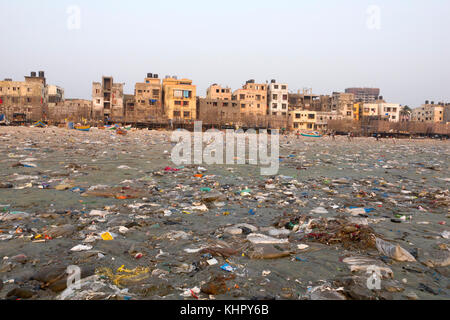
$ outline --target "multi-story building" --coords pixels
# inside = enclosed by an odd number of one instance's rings
[[[360,104],[360,118],[367,117],[376,117],[380,115],[379,110],[379,104],[375,103],[363,103],[365,104]]]
[[[277,83],[276,80],[272,80],[268,87],[268,103],[267,114],[271,116],[283,116],[287,117],[288,113],[289,99],[288,84],[283,84]]]
[[[214,84],[207,88],[207,93],[206,97],[207,99],[218,100],[231,100],[232,98],[232,93],[231,89],[227,87],[225,88],[224,88],[217,84]]]
[[[433,102],[429,103],[427,102],[420,107],[412,110],[412,121],[424,122],[443,123],[448,123],[448,116],[450,104],[443,103],[435,104]]]
[[[400,120],[400,113],[402,108],[401,108],[400,104],[386,103],[380,103],[379,106],[379,113],[383,118],[387,119],[392,122],[399,122]]]
[[[47,88],[47,94],[49,107],[52,104],[57,104],[63,102],[64,102],[64,89],[58,86],[54,85],[48,85]]]
[[[242,126],[241,120],[240,101],[234,100],[214,99],[197,97],[197,119],[202,121],[206,125],[225,125],[229,126],[234,125]]]
[[[103,76],[101,83],[97,82],[94,82],[92,92],[93,116],[95,120],[102,120],[106,122],[113,121],[124,121],[124,105],[123,103],[124,95],[123,91],[124,83],[114,83],[113,77],[107,77]]]
[[[240,88],[234,92],[232,96],[232,100],[236,100],[240,101],[241,114],[248,116],[265,116],[267,112],[267,84],[259,84],[255,83],[255,80],[248,80],[241,90]]]
[[[378,88],[347,88],[346,90],[345,88],[345,93],[349,93],[354,95],[354,98],[355,102],[369,103],[374,102],[378,100],[380,95],[380,89]]]
[[[163,99],[164,113],[167,119],[182,121],[189,121],[197,119],[196,112],[197,107],[196,104],[196,86],[192,84],[192,80],[186,79],[181,79],[179,80],[175,77],[166,77],[163,81]]]
[[[313,94],[311,88],[306,88],[302,91],[298,90],[297,93],[289,93],[289,109],[292,110],[297,110],[297,109],[301,110],[322,111],[331,111],[332,98],[327,95],[321,95]]]
[[[153,121],[157,121],[162,119],[164,114],[163,110],[162,99],[162,89],[161,82],[157,74],[148,73],[144,83],[136,83],[135,87],[134,100],[134,121],[140,122]]]
[[[336,112],[313,111],[307,110],[293,110],[289,112],[289,126],[291,130],[300,130],[298,131],[307,130],[311,130],[326,131],[328,127],[328,120],[335,120],[339,117]]]
[[[47,105],[48,101],[47,96],[47,91],[45,75],[43,71],[39,71],[39,75],[37,77],[35,72],[31,72],[31,76],[25,76],[25,81],[12,81],[12,79],[5,79],[4,81],[0,81],[0,114],[4,114],[9,121],[13,121],[18,116],[26,121],[36,121],[46,118],[45,113],[47,110]]]
[[[332,97],[332,106],[331,111],[337,112],[340,119],[353,119],[354,117],[353,113],[354,111],[354,94],[350,93],[345,93],[333,92]]]

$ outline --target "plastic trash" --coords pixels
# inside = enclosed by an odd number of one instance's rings
[[[398,245],[394,245],[379,238],[376,238],[376,247],[380,253],[393,259],[402,262],[415,262],[416,260],[410,253]]]

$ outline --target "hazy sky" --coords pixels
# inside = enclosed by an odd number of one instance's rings
[[[226,1],[204,0],[141,1],[135,0],[38,0],[0,0],[0,26],[1,30],[0,61],[0,78],[20,80],[31,71],[45,70],[49,83],[65,87],[66,98],[91,98],[92,81],[101,81],[102,75],[112,75],[115,81],[125,83],[125,93],[133,94],[135,82],[142,82],[147,72],[191,78],[198,87],[198,95],[205,96],[208,85],[215,83],[230,86],[234,91],[250,78],[262,82],[272,79],[288,83],[291,92],[310,86],[316,94],[329,94],[353,86],[379,87],[386,100],[416,107],[426,100],[450,101],[450,0],[370,0],[230,0]],[[81,12],[79,29],[70,29],[76,19],[66,11],[73,5],[78,6]],[[367,11],[373,5],[380,9],[378,20],[376,9]]]

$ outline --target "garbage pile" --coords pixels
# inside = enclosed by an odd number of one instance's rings
[[[157,299],[338,299],[449,299],[449,200],[449,143],[444,141],[378,141],[369,138],[312,140],[290,136],[280,138],[280,170],[276,176],[261,176],[258,165],[193,165],[175,166],[171,160],[172,144],[169,131],[131,130],[125,135],[94,128],[87,132],[50,127],[45,128],[1,127],[0,133],[0,299],[116,299],[120,300]]]

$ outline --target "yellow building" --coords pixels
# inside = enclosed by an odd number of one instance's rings
[[[296,131],[310,131],[308,130],[326,131],[328,128],[328,120],[336,120],[338,117],[338,113],[336,112],[311,111],[307,110],[294,110],[289,113],[289,129]]]
[[[354,104],[353,113],[353,120],[358,121],[359,121],[362,115],[362,104],[360,103],[356,103]]]
[[[184,79],[167,78],[163,80],[163,90],[164,112],[168,119],[187,120],[196,120],[196,86],[192,84],[192,80]]]

